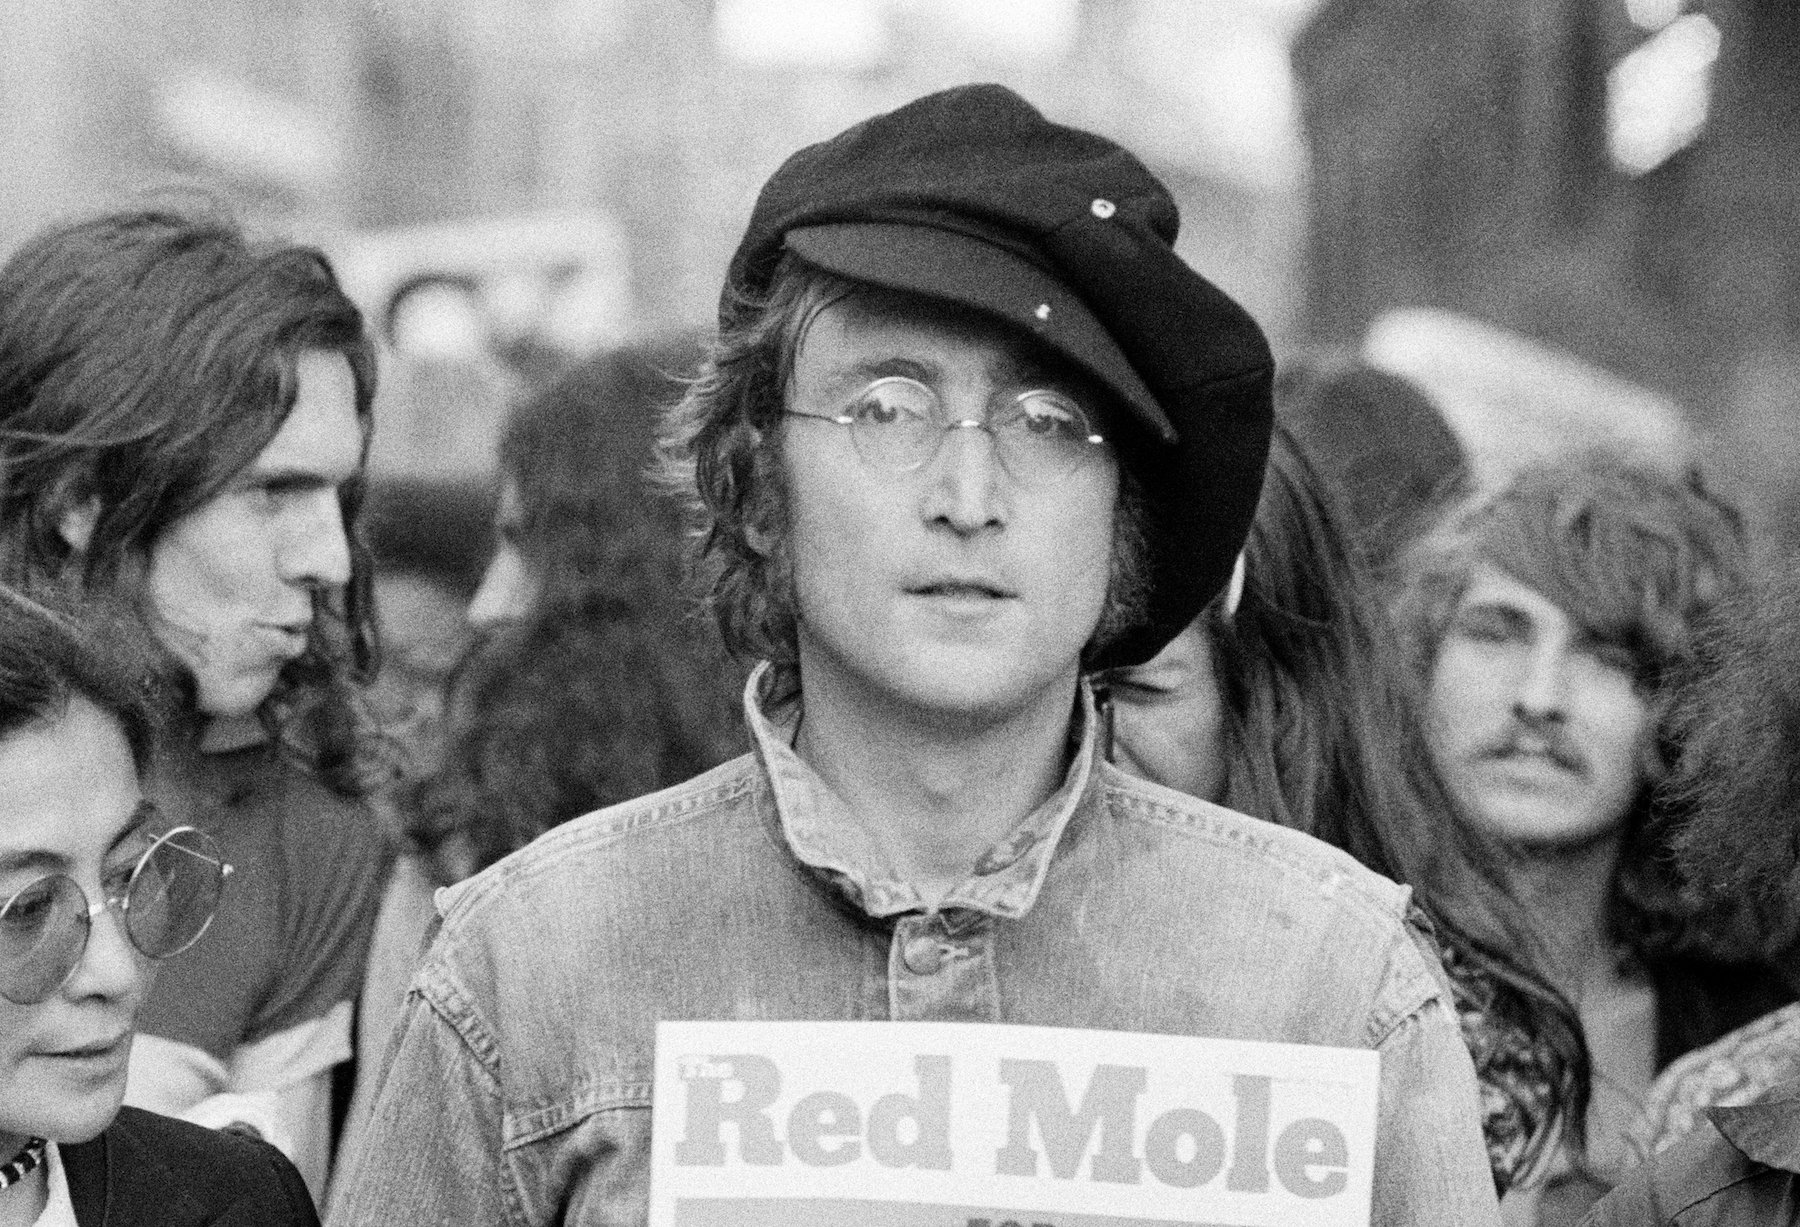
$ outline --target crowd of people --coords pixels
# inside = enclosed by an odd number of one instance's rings
[[[382,636],[363,518],[378,349],[324,256],[206,216],[150,209],[74,221],[29,238],[0,270],[0,1226],[120,1223],[636,1223],[646,1220],[656,1024],[707,1019],[996,1022],[1372,1049],[1381,1058],[1370,1214],[1373,1224],[1800,1223],[1800,915],[1796,914],[1800,568],[1754,584],[1740,515],[1685,465],[1579,451],[1485,484],[1419,388],[1338,356],[1276,365],[1257,322],[1177,255],[1174,200],[1136,156],[1101,136],[1053,124],[1004,88],[975,85],[928,96],[794,154],[762,188],[722,290],[718,331],[602,352],[525,397],[505,423],[494,494],[494,554],[466,615],[476,634],[442,695],[433,753],[403,753],[373,696]]]

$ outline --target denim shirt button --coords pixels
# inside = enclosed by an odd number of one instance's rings
[[[901,949],[902,960],[907,969],[917,975],[924,976],[933,975],[942,968],[947,951],[936,937],[921,934],[908,938]]]

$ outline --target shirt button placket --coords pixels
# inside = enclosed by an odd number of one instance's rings
[[[897,1020],[999,1021],[998,1003],[992,956],[993,919],[974,913],[963,912],[948,914],[909,914],[897,920],[890,948],[889,984],[891,1017]]]

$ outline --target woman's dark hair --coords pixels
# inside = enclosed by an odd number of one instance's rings
[[[847,302],[879,313],[910,296],[849,280],[787,256],[777,268],[765,298],[739,303],[679,404],[672,410],[662,450],[662,482],[688,499],[701,526],[694,550],[695,573],[727,647],[742,659],[770,661],[775,671],[770,697],[793,691],[797,676],[797,627],[788,562],[787,492],[778,458],[784,412],[795,360],[809,328],[823,310]],[[1133,472],[1121,464],[1108,599],[1088,648],[1089,656],[1140,622],[1148,594],[1147,513]]]
[[[1243,591],[1235,611],[1217,599],[1204,614],[1220,696],[1224,779],[1221,805],[1305,832],[1344,850],[1375,871],[1412,887],[1448,956],[1480,973],[1490,997],[1482,1007],[1538,1040],[1546,1054],[1553,1102],[1563,1127],[1578,1132],[1585,1105],[1588,1061],[1578,1022],[1518,917],[1520,907],[1492,869],[1492,849],[1464,816],[1433,762],[1425,734],[1421,694],[1405,663],[1372,573],[1350,539],[1337,489],[1322,478],[1286,428],[1277,427],[1258,511],[1246,546]],[[1556,1135],[1556,1121],[1534,1132],[1540,1145]],[[1518,1170],[1528,1170],[1536,1156],[1525,1155]]]
[[[80,612],[61,606],[57,591],[31,593],[8,586],[0,586],[0,741],[61,718],[76,697],[87,701],[116,723],[127,740],[139,776],[148,771],[154,736],[164,715],[168,695],[159,657],[138,619],[103,602],[88,602]]]
[[[367,439],[375,386],[374,354],[358,309],[343,293],[325,257],[312,248],[255,242],[225,220],[150,210],[111,214],[51,229],[27,241],[0,269],[0,577],[17,582],[60,584],[73,592],[135,594],[152,544],[169,525],[208,502],[271,441],[294,406],[297,356],[308,349],[342,354],[354,377],[356,411]],[[364,481],[359,473],[339,491],[353,572],[341,596],[315,598],[315,624],[305,653],[286,666],[259,714],[279,744],[306,758],[326,783],[349,794],[362,791],[373,773],[356,690],[378,667],[370,555],[357,530]],[[77,551],[63,536],[70,516],[93,516],[85,544]]]
[[[1417,676],[1429,678],[1440,646],[1477,566],[1491,566],[1546,597],[1588,635],[1626,650],[1634,662],[1639,690],[1650,705],[1653,736],[1646,743],[1641,786],[1626,815],[1608,911],[1609,934],[1626,952],[1643,959],[1671,953],[1687,943],[1688,912],[1670,858],[1669,840],[1679,824],[1660,786],[1680,751],[1680,731],[1675,709],[1681,679],[1696,667],[1701,631],[1744,584],[1747,558],[1742,522],[1736,510],[1708,490],[1697,473],[1679,475],[1603,453],[1593,453],[1525,471],[1498,492],[1474,498],[1412,545],[1402,563],[1397,617]]]
[[[740,752],[744,745],[739,708],[743,675],[728,660],[712,629],[683,595],[684,507],[649,478],[661,408],[681,395],[680,379],[698,363],[699,344],[683,340],[605,352],[580,365],[517,410],[502,439],[501,478],[514,483],[523,515],[519,543],[538,595],[523,620],[488,635],[466,658],[452,684],[452,736],[444,765],[410,797],[407,837],[431,856],[437,880],[454,882],[567,819],[680,782]]]

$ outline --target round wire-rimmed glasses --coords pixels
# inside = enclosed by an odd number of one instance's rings
[[[985,419],[952,419],[939,396],[930,386],[906,376],[888,376],[869,383],[839,413],[830,415],[786,409],[784,415],[847,426],[860,459],[871,468],[888,473],[908,473],[931,463],[949,431],[980,428],[993,438],[1002,465],[1016,480],[1030,484],[1066,476],[1107,453],[1107,441],[1096,429],[1088,413],[1071,397],[1050,389],[1031,389],[1003,399],[991,407]]]
[[[119,912],[128,941],[145,957],[158,960],[176,955],[198,941],[210,924],[232,866],[222,860],[214,839],[192,826],[178,826],[161,835],[126,869],[103,877],[104,899],[92,904],[79,884],[66,874],[46,874],[15,892],[0,907],[0,995],[18,1005],[37,1005],[64,985],[82,960],[94,918],[109,909]]]

